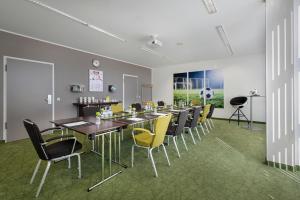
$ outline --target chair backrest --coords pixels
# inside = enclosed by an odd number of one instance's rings
[[[35,149],[38,155],[41,160],[48,160],[49,158],[47,154],[46,150],[42,144],[44,143],[44,141],[41,135],[40,131],[38,127],[35,123],[28,119],[26,119],[22,121],[28,134]]]
[[[201,101],[198,99],[192,99],[191,104],[194,106],[200,106],[201,105]]]
[[[230,104],[233,106],[237,106],[245,104],[247,101],[248,100],[246,96],[238,96],[240,97],[235,97],[230,100]]]
[[[207,118],[210,118],[208,119],[212,118],[213,113],[215,108],[215,104],[211,104],[209,114],[208,112]]]
[[[158,106],[165,106],[165,105],[164,101],[159,101],[157,102]]]
[[[193,118],[191,122],[191,128],[195,128],[197,126],[199,117],[200,117],[201,107],[195,107],[193,110],[193,117],[192,115]]]
[[[154,130],[155,135],[152,142],[151,147],[157,147],[161,145],[164,141],[165,136],[170,122],[171,120],[172,114],[169,114],[165,116],[161,116],[155,121],[155,125]]]
[[[123,104],[121,103],[117,103],[119,104],[112,104],[111,107],[113,113],[123,112],[121,111],[123,111]]]
[[[206,120],[209,113],[210,112],[211,104],[208,104],[204,106],[204,109],[201,117],[200,120],[201,123],[205,122],[205,120]]]
[[[83,117],[92,116],[96,116],[96,112],[99,112],[100,110],[101,109],[95,106],[85,106],[87,107],[83,107]]]
[[[178,122],[177,122],[178,124],[175,131],[175,135],[178,135],[182,133],[186,122],[188,118],[189,111],[187,110],[185,111],[181,111],[178,116]]]
[[[136,104],[132,104],[132,108],[135,108],[136,110],[136,112],[140,112],[142,109],[142,107],[140,103],[134,103]]]

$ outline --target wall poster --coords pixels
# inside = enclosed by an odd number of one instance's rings
[[[174,74],[173,77],[173,97],[174,105],[183,105],[181,104],[190,105],[197,105],[214,104],[218,108],[224,108],[224,81],[223,72],[220,68],[215,70],[195,71],[191,72]]]
[[[103,92],[103,71],[95,70],[90,69],[89,72],[89,91],[94,92]]]

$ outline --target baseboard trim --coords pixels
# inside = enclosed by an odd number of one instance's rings
[[[224,118],[220,118],[214,117],[211,119],[222,120],[227,120],[227,121],[230,119]],[[257,121],[253,121],[253,123],[262,124],[266,124],[266,122]],[[231,121],[236,121],[236,122],[239,120],[235,119],[231,119]],[[240,120],[240,122],[248,122],[245,120]]]
[[[268,166],[280,169],[289,171],[293,172],[300,171],[300,166],[297,165],[295,166],[288,165],[284,164],[271,161],[266,161],[265,165],[266,163]]]

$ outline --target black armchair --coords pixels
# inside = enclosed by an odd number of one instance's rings
[[[77,141],[73,135],[64,135],[56,137],[51,138],[45,141],[42,137],[41,133],[52,130],[56,130],[60,129],[59,127],[51,128],[40,131],[38,127],[35,123],[28,119],[23,121],[25,128],[38,155],[39,159],[34,171],[31,179],[29,184],[32,184],[34,180],[39,168],[42,161],[47,161],[47,166],[44,173],[36,194],[36,197],[38,197],[44,183],[52,162],[60,161],[63,160],[68,159],[69,163],[69,168],[71,167],[70,163],[70,158],[77,155],[78,161],[78,171],[79,173],[78,178],[81,178],[81,164],[80,153],[74,153],[82,148],[82,144]]]
[[[142,111],[142,107],[140,103],[136,103],[131,105],[133,109],[134,107],[136,110],[136,112],[141,112]]]
[[[194,144],[196,144],[196,142],[193,135],[192,130],[193,129],[195,130],[197,134],[200,141],[201,141],[201,138],[197,128],[198,120],[200,116],[201,108],[202,107],[195,107],[192,111],[192,118],[187,120],[185,124],[185,128],[188,129],[188,132],[191,136]]]
[[[178,116],[178,119],[176,123],[174,124],[170,123],[166,134],[169,140],[169,137],[171,137],[173,138],[173,142],[175,146],[178,156],[180,159],[180,154],[179,150],[177,146],[177,136],[181,135],[182,140],[186,149],[187,150],[188,150],[184,137],[182,133],[183,132],[186,121],[187,121],[189,112],[187,111],[181,111]]]

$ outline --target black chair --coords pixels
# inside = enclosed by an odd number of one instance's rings
[[[188,131],[188,132],[191,136],[194,144],[196,144],[196,142],[193,135],[192,130],[193,129],[195,130],[197,134],[200,141],[201,141],[201,138],[197,128],[198,120],[200,116],[201,108],[202,107],[195,107],[194,109],[193,107],[192,114],[192,118],[191,118],[187,120],[184,128],[189,130]]]
[[[158,101],[157,105],[158,103],[158,106],[162,107],[166,106],[165,105],[164,101]]]
[[[136,110],[136,112],[141,112],[142,111],[142,107],[140,103],[136,103],[131,105],[133,109],[134,107]]]
[[[70,158],[74,156],[78,156],[78,171],[79,173],[78,178],[81,178],[81,163],[80,154],[74,152],[82,148],[82,144],[77,141],[73,135],[68,135],[53,137],[45,141],[42,137],[41,133],[53,130],[60,130],[60,127],[51,128],[40,131],[38,127],[35,123],[28,119],[23,121],[23,122],[26,129],[37,154],[38,154],[39,160],[36,166],[29,184],[32,184],[34,180],[39,168],[42,161],[47,161],[47,166],[44,173],[36,194],[36,197],[38,197],[44,183],[52,162],[55,162],[63,160],[68,159],[69,163],[69,169],[71,166]]]
[[[237,120],[238,122],[238,126],[240,122],[240,118],[243,117],[245,118],[248,124],[249,124],[249,121],[245,114],[243,113],[242,108],[243,108],[245,103],[247,102],[248,98],[244,96],[238,96],[240,97],[235,97],[230,100],[230,104],[234,107],[236,107],[236,108],[235,112],[231,115],[229,119],[229,124],[231,120],[231,119],[236,116],[237,116],[238,120]]]
[[[99,112],[100,110],[100,108],[96,106],[85,106],[87,107],[83,107],[82,114],[83,112],[83,117],[94,116],[96,116],[96,112]]]
[[[183,111],[179,113],[177,122],[174,124],[170,123],[170,124],[167,131],[166,135],[168,136],[168,140],[170,136],[171,138],[172,136],[174,144],[179,158],[180,158],[180,153],[177,146],[177,136],[181,135],[182,140],[186,149],[187,150],[188,150],[184,137],[182,133],[183,132],[186,121],[187,121],[189,112],[187,111]]]
[[[208,124],[212,130],[213,126],[214,128],[215,126],[213,122],[212,117],[215,107],[215,105],[213,104],[211,104],[209,114],[208,112],[207,119]]]

